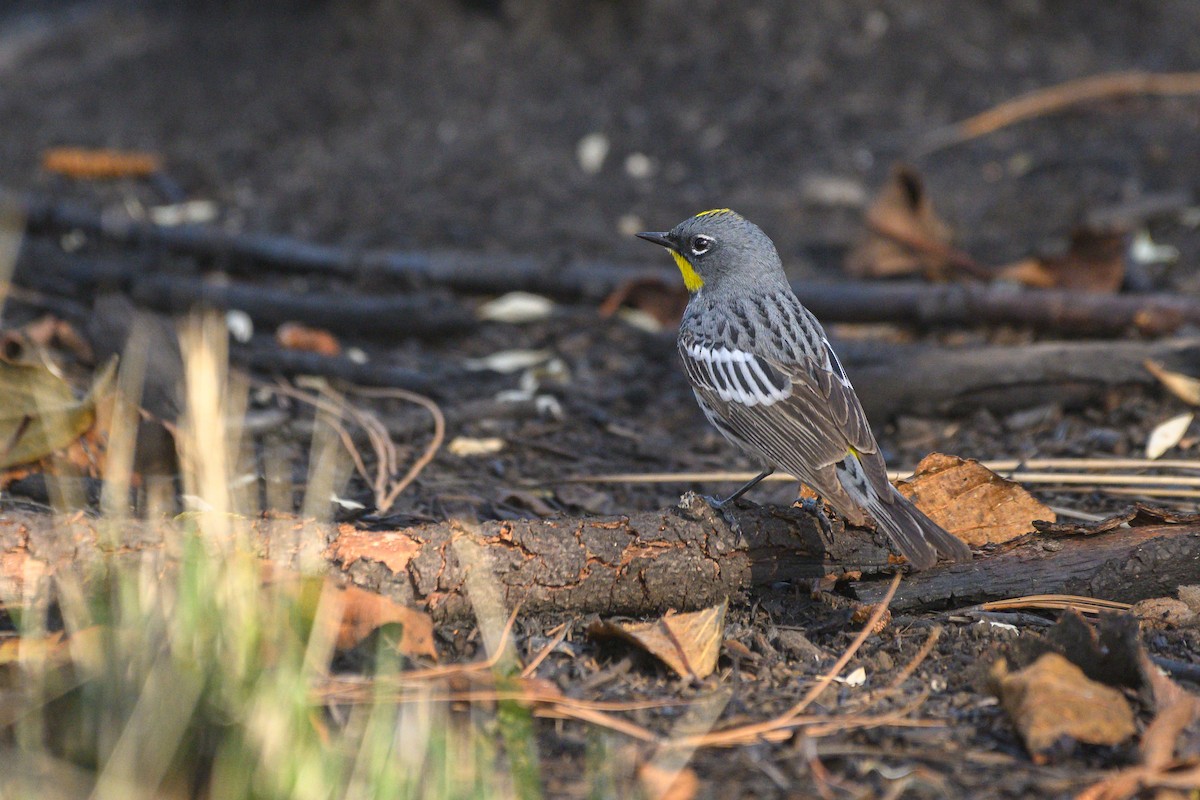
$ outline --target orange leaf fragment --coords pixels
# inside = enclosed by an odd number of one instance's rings
[[[149,176],[162,170],[161,157],[151,153],[110,149],[93,149],[73,147],[61,147],[44,150],[42,161],[43,168],[50,172],[81,180],[113,179],[127,177],[139,178]]]
[[[433,623],[429,615],[398,603],[384,596],[350,585],[343,590],[344,609],[336,641],[337,648],[341,650],[351,649],[380,627],[390,624],[401,624],[403,631],[396,648],[403,654],[409,656],[424,656],[436,660],[437,654],[434,644]]]
[[[359,530],[350,525],[340,525],[338,535],[326,551],[325,557],[340,564],[343,570],[349,569],[355,562],[361,559],[382,563],[394,574],[404,572],[414,557],[421,551],[421,541],[401,532],[376,532]]]
[[[299,323],[290,322],[280,325],[276,332],[276,340],[283,347],[289,349],[315,353],[327,356],[335,356],[341,354],[341,348],[338,339],[331,333],[323,329],[310,327]]]
[[[932,519],[948,531],[973,546],[1004,542],[1034,531],[1033,520],[1056,521],[1057,515],[1017,483],[1003,478],[976,461],[933,452],[920,462],[913,477],[897,483],[897,489]]]
[[[668,769],[651,762],[643,765],[636,771],[646,797],[652,797],[661,800],[692,800],[698,793],[700,786],[699,778],[693,770],[686,767],[676,770]]]

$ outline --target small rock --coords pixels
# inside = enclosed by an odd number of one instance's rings
[[[778,631],[776,642],[780,650],[792,658],[802,661],[819,661],[824,658],[826,654],[821,648],[814,644],[800,631],[783,629]]]
[[[1143,624],[1155,628],[1175,628],[1191,626],[1197,622],[1197,614],[1186,602],[1172,598],[1150,598],[1134,604],[1130,610]]]
[[[630,154],[625,160],[624,168],[627,174],[631,177],[637,179],[643,179],[651,177],[656,169],[653,160],[645,154],[639,152]]]
[[[1051,404],[1036,407],[1012,413],[1005,418],[1004,423],[1009,431],[1018,432],[1027,431],[1058,422],[1062,417],[1062,409],[1057,405]]]
[[[1179,599],[1189,607],[1195,613],[1200,614],[1200,585],[1179,586],[1178,593]]]

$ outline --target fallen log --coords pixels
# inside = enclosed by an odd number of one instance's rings
[[[509,609],[519,606],[523,612],[577,616],[587,614],[653,616],[670,609],[698,609],[769,585],[853,572],[869,577],[894,568],[885,543],[874,531],[834,525],[834,535],[828,543],[814,518],[803,510],[745,505],[732,512],[732,525],[695,494],[687,494],[675,508],[623,516],[467,523],[456,520],[389,531],[366,531],[347,525],[331,527],[289,518],[256,519],[252,531],[264,556],[297,563],[300,551],[324,550],[324,560],[334,575],[428,612],[440,623],[462,622],[474,617],[468,587],[477,579],[489,581]],[[1178,585],[1200,583],[1200,525],[1159,525],[1062,538],[1031,536],[1001,553],[907,575],[893,604],[897,610],[916,611],[1038,593],[1071,593],[1129,602],[1172,593]],[[101,556],[101,522],[75,517],[65,522],[43,515],[10,512],[0,517],[0,597],[27,576],[70,567],[85,575]],[[163,547],[165,527],[123,523],[120,557],[138,557],[141,550]],[[859,582],[854,587],[861,600],[877,601],[884,590],[880,582]]]
[[[836,342],[839,356],[870,419],[879,424],[900,414],[951,417],[983,408],[998,414],[1050,404],[1068,408],[1100,404],[1111,389],[1126,386],[1157,386],[1159,381],[1143,366],[1147,360],[1158,362],[1173,370],[1192,375],[1200,374],[1200,338],[1178,338],[1154,341],[1048,342],[1012,347],[949,347],[851,342]]]
[[[516,290],[535,292],[563,300],[596,303],[630,280],[655,280],[677,287],[679,277],[650,257],[634,266],[594,260],[554,260],[475,253],[370,251],[313,244],[286,237],[230,232],[207,226],[162,226],[109,216],[44,198],[27,197],[22,204],[31,232],[55,232],[77,229],[126,245],[160,249],[200,257],[232,273],[259,274],[263,268],[289,273],[360,279],[372,276],[388,279],[401,288],[440,286],[462,293],[499,294]],[[1167,335],[1186,325],[1200,325],[1200,298],[1168,293],[1105,294],[1079,291],[1024,289],[1007,284],[931,284],[919,282],[825,283],[806,280],[792,283],[800,299],[824,322],[891,322],[926,327],[976,327],[980,325],[1014,325],[1075,336],[1112,336],[1134,331],[1147,335]]]
[[[234,309],[243,311],[256,321],[272,326],[298,321],[339,334],[394,337],[437,337],[470,331],[478,324],[474,316],[461,304],[427,295],[368,295],[352,293],[310,292],[299,293],[258,285],[213,283],[202,279],[162,275],[151,275],[139,279],[133,284],[132,295],[136,303],[164,312],[184,312],[198,306],[227,310]]]
[[[1037,594],[1070,594],[1129,603],[1149,598],[1174,596],[1179,586],[1200,583],[1200,524],[1178,524],[1118,528],[1102,533],[1062,537],[1032,536],[1006,552],[906,576],[892,601],[892,610],[912,612],[964,606],[988,601]],[[857,597],[872,603],[882,597],[886,587],[866,583],[856,586]]]

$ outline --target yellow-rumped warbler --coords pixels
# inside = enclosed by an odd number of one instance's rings
[[[863,524],[869,514],[916,570],[934,565],[939,554],[951,560],[969,560],[970,549],[918,510],[888,482],[884,461],[859,401],[819,322],[799,301],[789,286],[774,244],[759,227],[726,208],[699,213],[669,231],[636,234],[671,251],[691,296],[679,328],[678,347],[698,402],[708,420],[731,442],[760,462],[765,471],[717,506],[732,501],[777,469],[788,472],[817,493],[852,524]]]

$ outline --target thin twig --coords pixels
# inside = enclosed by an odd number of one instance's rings
[[[1200,72],[1158,74],[1139,72],[1127,72],[1082,78],[1038,90],[1002,103],[990,109],[935,132],[926,138],[918,154],[924,155],[989,134],[1013,124],[1060,111],[1081,103],[1141,95],[1171,96],[1200,93]]]

